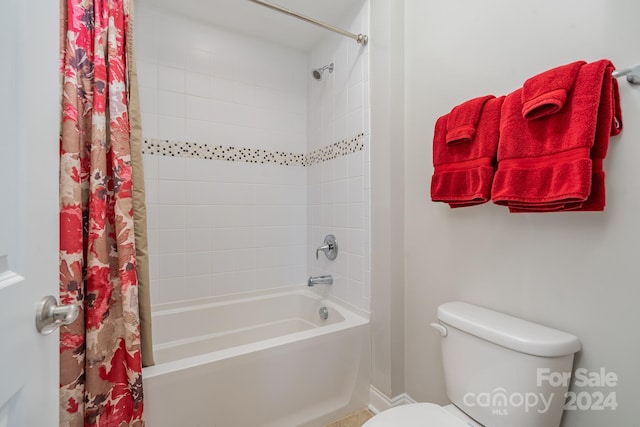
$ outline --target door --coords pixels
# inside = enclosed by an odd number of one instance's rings
[[[36,306],[45,295],[58,295],[58,201],[58,129],[59,117],[58,48],[59,2],[54,0],[3,0],[0,15],[0,162],[0,427],[46,427],[58,425],[58,332],[45,336],[38,333],[35,326]]]

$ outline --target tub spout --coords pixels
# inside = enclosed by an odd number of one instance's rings
[[[310,276],[308,280],[308,286],[311,287],[313,286],[322,284],[329,285],[333,284],[333,277],[330,275],[324,275],[322,276]]]

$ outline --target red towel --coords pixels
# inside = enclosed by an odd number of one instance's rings
[[[447,122],[446,133],[446,143],[451,144],[463,142],[468,142],[472,140],[475,134],[483,107],[486,101],[495,97],[491,95],[475,98],[465,102],[453,108],[449,115]]]
[[[618,135],[622,130],[622,119],[618,83],[616,79],[612,78],[608,78],[614,70],[613,64],[605,60],[593,63],[605,68],[597,120],[595,141],[590,156],[593,162],[592,188],[589,197],[579,210],[584,211],[603,211],[605,206],[606,199],[605,184],[605,173],[603,169],[603,160],[605,159],[608,149],[610,136]]]
[[[509,206],[512,212],[542,212],[564,210],[604,210],[605,201],[603,160],[606,155],[610,135],[619,133],[622,125],[616,81],[610,76],[614,66],[607,59],[581,66],[574,87],[561,111],[538,120],[528,121],[522,117],[522,88],[508,95],[503,105],[500,140],[498,150],[498,165],[492,189],[492,199],[497,204]]]
[[[577,61],[572,63],[551,69],[528,79],[524,84],[522,88],[522,116],[528,120],[537,119],[552,114],[556,113],[561,110],[565,103],[568,95],[574,85],[578,72],[582,65],[587,63],[584,61]]]
[[[451,114],[444,115],[438,119],[435,126],[433,142],[433,156],[434,172],[431,182],[431,197],[433,201],[447,203],[453,208],[469,206],[485,203],[490,200],[490,195],[499,135],[500,114],[504,97],[497,98],[491,97],[484,103],[473,139],[469,143],[447,144],[446,140],[447,124],[451,118]]]

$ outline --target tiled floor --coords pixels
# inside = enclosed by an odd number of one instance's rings
[[[330,424],[325,427],[361,427],[366,421],[370,419],[374,415],[367,409],[363,409],[337,421]]]

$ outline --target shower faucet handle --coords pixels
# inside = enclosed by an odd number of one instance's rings
[[[335,236],[331,235],[331,234],[326,236],[324,240],[324,244],[316,249],[316,259],[319,259],[319,252],[322,251],[324,252],[326,257],[330,260],[335,260],[337,256],[338,252],[338,246]]]

